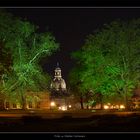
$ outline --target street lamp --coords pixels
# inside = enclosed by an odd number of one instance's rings
[[[50,104],[51,109],[55,107],[56,105],[56,104],[53,100]]]

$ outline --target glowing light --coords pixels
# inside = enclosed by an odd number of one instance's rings
[[[59,110],[61,110],[61,107],[58,107]]]
[[[67,106],[63,106],[65,105],[58,107],[59,110],[66,111],[67,110]]]
[[[104,109],[109,109],[109,106],[105,105],[104,104]]]
[[[71,105],[67,106],[70,108],[71,108]]]
[[[114,110],[116,107],[117,106],[113,106]]]
[[[119,109],[119,105],[116,105],[116,108]]]
[[[50,104],[52,107],[56,105],[55,102],[51,102]]]
[[[62,106],[61,109],[62,110],[64,111],[68,109],[67,108],[66,106]]]
[[[124,105],[120,105],[120,109],[124,109],[126,107]]]
[[[91,109],[91,106],[89,106],[89,109]]]

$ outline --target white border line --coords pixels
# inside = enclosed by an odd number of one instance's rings
[[[66,9],[82,9],[80,8],[87,9],[93,9],[91,8],[98,9],[105,9],[103,8],[108,9],[113,9],[111,8],[120,9],[118,8],[122,9],[125,8],[123,9],[127,8],[126,9],[128,8],[133,9],[134,8],[135,9],[140,8],[140,6],[138,7],[126,7],[128,6],[124,7],[126,6],[121,7],[117,6],[119,7],[100,7],[102,6],[98,7],[99,6],[95,7],[60,7],[62,6],[58,7],[33,7],[35,6],[31,7],[25,7],[27,6],[23,7],[17,7],[19,6],[15,7],[17,6],[11,7],[8,6],[6,7],[7,6],[3,7],[0,6],[0,8],[18,8],[16,9],[25,8],[29,9],[31,8],[35,8],[39,9],[37,8],[45,9],[43,8],[53,9],[51,8],[62,9],[60,8],[64,9],[68,8]]]

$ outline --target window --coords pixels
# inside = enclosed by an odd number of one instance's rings
[[[13,108],[17,108],[17,106],[14,102],[13,107]]]
[[[9,102],[6,102],[6,108],[10,108],[10,106]]]

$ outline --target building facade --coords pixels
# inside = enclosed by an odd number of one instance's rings
[[[25,93],[25,99],[26,105],[25,103],[26,109],[50,109],[50,93],[48,91],[36,92],[29,91]],[[15,99],[11,98],[5,98],[7,97],[3,98],[3,101],[1,98],[0,103],[0,108],[1,110],[6,109],[6,110],[13,109],[22,109],[21,98],[16,97]]]
[[[53,104],[52,103],[52,108],[61,109],[67,110],[68,105],[69,105],[68,99],[68,97],[69,99],[67,90],[66,85],[66,83],[64,79],[62,77],[61,68],[59,67],[59,63],[57,63],[57,65],[54,71],[54,77],[52,81],[50,86],[51,92],[50,99]]]

